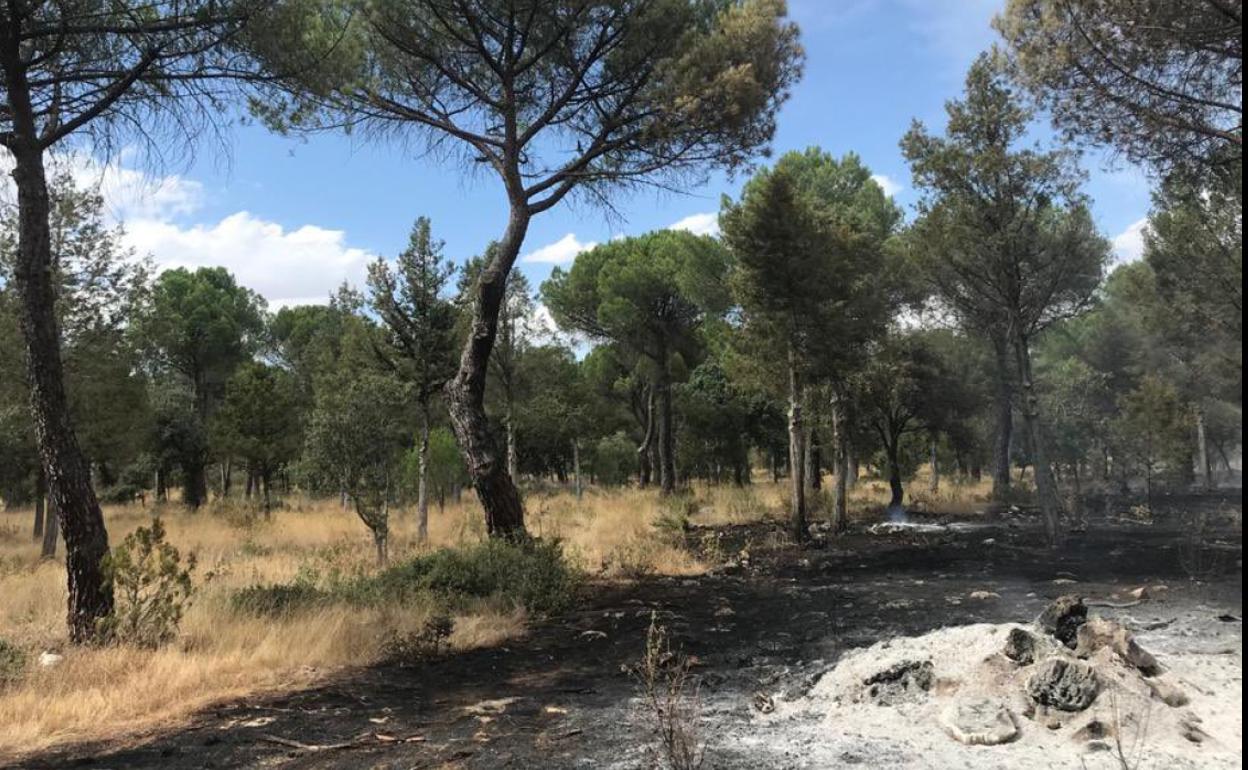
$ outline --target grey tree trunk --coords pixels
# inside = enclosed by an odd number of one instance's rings
[[[41,549],[41,559],[51,559],[56,556],[60,522],[60,517],[54,506],[47,505],[45,515],[45,525],[42,538]]]
[[[1044,442],[1039,399],[1034,387],[1028,338],[1019,330],[1015,331],[1015,350],[1022,393],[1021,398],[1023,418],[1030,445],[1038,497],[1044,522],[1046,537],[1050,545],[1055,547],[1058,543],[1059,531],[1060,502]]]
[[[487,531],[492,537],[521,538],[525,536],[523,504],[518,490],[501,457],[484,409],[484,400],[489,358],[497,336],[499,315],[509,274],[521,247],[531,216],[524,202],[513,199],[509,223],[493,259],[484,267],[472,291],[473,297],[471,324],[461,355],[457,373],[447,384],[448,412],[460,446],[464,453],[467,469],[484,511]]]
[[[929,440],[930,458],[930,486],[929,488],[932,493],[936,493],[939,489],[940,478],[938,460],[938,447],[934,436]]]
[[[579,442],[576,438],[572,440],[573,464],[573,472],[575,496],[579,501],[582,497],[583,491],[581,473],[579,446]]]
[[[789,357],[789,412],[788,417],[790,478],[791,494],[791,517],[790,522],[791,534],[797,543],[805,543],[809,537],[806,521],[806,493],[805,470],[806,465],[802,411],[801,402],[802,392],[796,351],[790,348]]]
[[[419,470],[417,504],[418,530],[418,542],[424,544],[428,542],[428,473],[430,446],[430,418],[427,404],[422,406],[423,417],[421,428],[419,452]]]
[[[49,219],[50,205],[42,149],[39,145],[23,65],[12,60],[20,53],[7,46],[1,51],[15,139],[8,146],[14,160],[13,177],[17,191],[19,228],[17,253],[11,280],[19,301],[19,317],[26,355],[26,369],[36,441],[49,492],[47,519],[55,516],[65,541],[68,588],[68,626],[71,640],[79,644],[97,638],[97,622],[113,609],[113,593],[102,572],[102,561],[108,552],[108,540],[103,515],[91,483],[89,468],[72,425],[65,388],[55,304]],[[45,534],[58,528],[45,520]]]
[[[674,454],[674,443],[671,387],[664,366],[660,366],[659,380],[655,386],[658,392],[658,423],[657,438],[659,461],[661,495],[670,495],[676,491],[676,474]]]
[[[847,409],[842,399],[837,398],[833,403],[832,412],[834,427],[836,478],[832,523],[832,532],[843,533],[848,527],[847,495],[849,485],[850,463],[850,447]]]
[[[36,478],[34,508],[33,538],[34,542],[41,542],[45,529],[46,489],[46,480],[41,467],[36,472]]]
[[[1195,410],[1195,415],[1197,439],[1197,462],[1201,477],[1202,488],[1208,491],[1214,489],[1213,473],[1208,448],[1205,419],[1203,408],[1198,406]]]
[[[653,387],[646,387],[646,419],[643,437],[637,448],[639,464],[639,488],[646,488],[650,484],[653,465],[652,460],[655,429],[655,396]]]
[[[1009,344],[1003,335],[994,335],[993,344],[996,361],[996,388],[995,399],[996,421],[993,448],[993,484],[992,495],[994,500],[1003,501],[1009,498],[1011,484],[1010,461],[1013,427],[1013,406],[1014,396],[1010,369]]]

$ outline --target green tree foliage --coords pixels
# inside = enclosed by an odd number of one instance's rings
[[[310,484],[323,492],[347,494],[358,516],[372,533],[379,563],[384,563],[388,558],[389,511],[401,488],[403,455],[411,444],[411,388],[392,376],[365,372],[321,391],[307,428],[304,458]]]
[[[444,0],[387,0],[380,2],[325,0],[283,5],[283,19],[250,38],[251,49],[270,65],[277,93],[255,103],[269,123],[287,129],[353,128],[420,142],[446,156],[473,161],[497,177],[507,197],[509,221],[473,289],[472,320],[455,378],[448,384],[449,414],[465,451],[490,534],[509,537],[523,532],[523,505],[494,439],[484,407],[485,386],[505,289],[532,219],[577,192],[591,202],[609,204],[614,191],[647,182],[681,185],[712,167],[740,168],[771,141],[777,111],[799,73],[802,54],[782,0],[747,0],[726,4],[663,0],[598,0],[574,5],[534,3],[518,14],[509,0],[467,3]]]
[[[429,459],[429,435],[432,427],[431,402],[453,374],[456,315],[455,305],[443,295],[454,268],[442,255],[443,243],[432,238],[430,220],[422,216],[414,224],[407,248],[399,255],[393,268],[380,258],[370,266],[368,279],[370,304],[385,326],[385,348],[378,350],[384,362],[412,387],[421,417],[418,450],[420,465],[417,496],[418,536],[423,543],[428,538],[428,494],[426,478]]]
[[[676,490],[672,385],[702,356],[699,332],[707,318],[726,311],[729,301],[726,282],[728,256],[725,249],[712,238],[669,229],[634,238],[617,239],[580,254],[569,271],[556,268],[542,287],[542,298],[560,326],[580,332],[596,340],[613,342],[637,359],[642,373],[653,387],[658,408],[656,427],[661,490],[667,495]]]
[[[1192,170],[1238,173],[1242,159],[1242,4],[1234,0],[1172,0],[1168,2],[1117,2],[1113,0],[1011,0],[995,24],[1010,47],[1019,74],[1068,139],[1110,145],[1134,161],[1146,163],[1163,172]]]
[[[1120,412],[1112,426],[1118,449],[1128,461],[1133,463],[1145,480],[1147,497],[1151,504],[1156,482],[1160,479],[1182,483],[1190,481],[1192,466],[1192,434],[1194,429],[1190,412],[1182,402],[1173,386],[1154,376],[1146,376],[1137,388],[1121,397],[1119,404]]]
[[[135,320],[135,334],[149,352],[156,374],[183,377],[193,394],[195,415],[204,426],[223,398],[226,383],[239,366],[251,359],[264,342],[265,324],[263,299],[250,290],[237,284],[233,276],[223,268],[200,268],[193,272],[180,268],[163,272],[156,280],[149,300]],[[206,500],[207,484],[204,470],[208,459],[206,454],[199,458],[188,458],[184,466],[184,502],[193,509]]]
[[[224,453],[241,459],[260,484],[265,516],[269,517],[272,507],[271,488],[274,475],[297,458],[302,445],[300,396],[294,376],[285,370],[259,362],[250,362],[241,366],[227,383],[223,403],[212,419],[213,443]]]
[[[738,204],[725,201],[721,219],[725,240],[733,255],[732,291],[739,309],[738,359],[763,383],[785,393],[789,403],[789,465],[792,485],[791,506],[793,537],[806,539],[806,469],[809,451],[802,409],[812,385],[825,382],[844,391],[847,370],[860,361],[869,340],[883,327],[884,316],[897,302],[895,273],[886,244],[900,220],[900,214],[855,155],[839,160],[813,147],[804,153],[790,153],[749,181]],[[782,351],[787,363],[783,369],[774,365],[777,350]],[[842,456],[848,457],[848,445],[840,447]],[[787,382],[775,381],[782,371]]]
[[[1002,431],[1006,424],[1004,401],[1012,397],[1009,381],[1016,376],[1021,395],[1020,404],[1035,468],[1038,492],[1050,542],[1056,542],[1060,501],[1045,456],[1039,400],[1032,373],[1031,346],[1038,335],[1055,322],[1085,310],[1102,277],[1110,245],[1096,231],[1079,187],[1082,177],[1069,150],[1044,151],[1024,145],[1032,113],[1019,101],[994,55],[984,54],[973,64],[967,76],[965,98],[947,103],[948,123],[945,137],[936,137],[917,121],[902,141],[902,150],[910,163],[916,186],[923,192],[912,240],[915,253],[941,302],[959,317],[967,329],[988,335],[998,354]],[[998,479],[1008,462],[999,443],[996,461]]]

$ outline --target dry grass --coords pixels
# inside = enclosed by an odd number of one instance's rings
[[[286,619],[258,618],[233,611],[227,598],[240,587],[291,581],[301,574],[367,574],[375,569],[371,539],[354,514],[330,502],[295,500],[270,523],[251,522],[229,509],[190,514],[172,506],[162,512],[171,544],[197,557],[196,595],[175,643],[154,652],[130,648],[72,649],[66,643],[64,620],[66,593],[63,563],[39,561],[38,545],[30,540],[30,512],[0,515],[0,637],[37,656],[42,650],[63,653],[64,661],[53,667],[30,666],[24,678],[0,692],[0,759],[69,742],[124,736],[174,724],[212,703],[274,690],[301,688],[332,672],[378,661],[387,638],[418,629],[438,608],[431,603],[375,607],[326,605]],[[672,519],[673,506],[650,491],[589,489],[581,500],[566,492],[535,494],[528,499],[529,527],[536,536],[560,538],[573,562],[590,574],[626,578],[646,574],[693,575],[709,567],[683,547],[683,539],[655,522]],[[676,507],[692,523],[706,525],[736,524],[784,515],[787,486],[760,481],[749,488],[701,487]],[[524,633],[524,611],[483,599],[458,614],[449,643],[453,651],[494,644]],[[434,548],[475,542],[484,536],[478,507],[466,497],[464,502],[431,511],[430,536]],[[154,510],[127,506],[106,509],[110,538],[114,543],[149,520]],[[392,518],[391,558],[396,561],[417,553],[414,516],[400,512]],[[887,501],[886,485],[865,481],[854,487],[850,510],[864,516]]]

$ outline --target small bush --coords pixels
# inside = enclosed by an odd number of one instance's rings
[[[652,766],[665,766],[671,770],[698,770],[704,763],[707,745],[701,729],[700,683],[692,673],[693,660],[679,651],[672,649],[667,629],[658,623],[656,614],[652,614],[642,658],[632,669],[653,735]]]
[[[165,530],[160,518],[154,518],[150,527],[141,527],[126,537],[104,560],[105,575],[114,588],[116,603],[113,613],[102,621],[105,633],[120,642],[155,648],[173,638],[191,598],[193,589],[190,576],[195,566],[195,555],[188,556],[184,565],[179,551],[165,540]]]
[[[426,620],[419,630],[406,633],[392,633],[383,646],[383,652],[387,658],[401,664],[415,664],[440,655],[446,648],[449,643],[449,639],[454,628],[454,621],[448,614],[438,614]]]
[[[456,549],[445,549],[417,557],[357,583],[356,589],[364,599],[398,599],[426,591],[436,593],[453,605],[461,598],[498,597],[509,600],[535,613],[555,612],[567,607],[575,596],[576,575],[564,557],[560,545],[554,541],[537,541],[517,544],[491,541]]]
[[[690,518],[698,513],[700,506],[695,496],[688,492],[679,492],[660,499],[660,509],[658,517],[654,520],[654,525],[658,530],[672,534],[682,534],[690,529]]]
[[[27,665],[27,655],[22,649],[0,638],[0,690],[8,685],[16,682],[23,674]]]
[[[267,617],[280,617],[302,612],[330,601],[330,595],[310,583],[299,581],[288,584],[258,585],[245,587],[234,593],[230,598],[231,608],[238,612]]]
[[[531,541],[519,544],[487,541],[458,549],[444,549],[419,556],[373,575],[339,576],[335,572],[327,581],[320,581],[318,573],[302,574],[292,583],[249,587],[234,594],[230,601],[236,610],[261,615],[281,615],[299,611],[324,603],[339,602],[363,606],[410,602],[432,594],[445,606],[453,608],[471,599],[500,598],[539,614],[556,612],[567,607],[574,599],[578,576],[564,557],[558,542]]]

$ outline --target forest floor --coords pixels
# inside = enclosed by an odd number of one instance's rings
[[[641,656],[652,619],[664,626],[700,681],[694,727],[707,745],[705,768],[734,768],[1011,766],[993,747],[964,747],[950,740],[939,760],[919,743],[842,735],[810,714],[774,719],[771,704],[798,704],[847,651],[951,626],[1031,621],[1052,598],[1069,593],[1132,606],[1093,609],[1135,628],[1170,629],[1165,636],[1140,634],[1164,660],[1166,651],[1218,654],[1220,682],[1205,682],[1206,691],[1221,693],[1221,717],[1237,731],[1186,751],[1193,768],[1210,745],[1242,758],[1242,496],[1238,492],[1219,496],[1172,498],[1155,507],[1152,521],[1097,516],[1054,551],[1042,547],[1038,520],[1018,511],[963,519],[964,525],[883,531],[863,525],[817,549],[788,546],[773,521],[690,531],[689,546],[727,553],[729,567],[705,575],[593,582],[575,610],[531,626],[524,636],[494,647],[456,653],[413,666],[380,665],[341,673],[306,690],[229,702],[207,709],[176,730],[117,742],[78,744],[22,760],[20,768],[530,768],[633,768],[650,766],[655,750],[652,715],[642,706],[637,679],[630,672]],[[1106,755],[1084,757],[1073,743],[1068,751],[1043,755],[1044,767],[1119,767]],[[1147,588],[1140,603],[1120,602],[1141,586]],[[950,524],[946,517],[926,516],[924,523]]]

